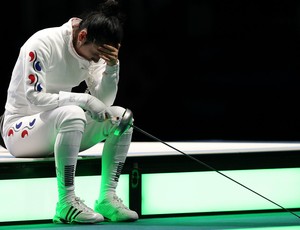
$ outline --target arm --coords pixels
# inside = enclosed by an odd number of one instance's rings
[[[94,64],[90,69],[90,73],[86,82],[90,92],[93,95],[103,102],[108,106],[110,106],[113,104],[117,94],[119,78],[119,70],[120,66],[118,56],[120,46],[119,44],[117,48],[109,45],[105,45],[98,47],[98,49],[101,58],[99,62]]]
[[[49,66],[53,65],[52,64],[51,58],[55,58],[55,54],[51,54],[51,46],[46,46],[43,42],[39,41],[35,41],[27,45],[24,53],[26,55],[24,64],[25,72],[24,70],[25,82],[25,90],[26,98],[31,109],[35,111],[43,111],[53,109],[60,106],[71,105],[76,105],[88,111],[93,119],[100,121],[104,120],[109,112],[107,110],[107,106],[96,98],[88,94],[67,92],[61,91],[58,93],[47,93],[46,84],[46,76],[48,71],[50,71]],[[59,68],[59,65],[54,67]],[[57,84],[61,84],[62,82]]]
[[[58,94],[47,93],[46,84],[46,74],[49,66],[51,62],[51,51],[49,47],[47,47],[45,43],[37,39],[29,42],[27,44],[22,50],[23,54],[23,61],[24,59],[23,68],[24,86],[25,96],[29,106],[32,110],[37,111],[43,111],[53,109],[57,107],[59,98]]]
[[[90,73],[86,81],[88,87],[91,94],[100,100],[109,107],[113,104],[117,94],[119,77],[119,63],[114,66],[109,66],[101,61],[101,63],[97,64],[96,68],[92,71]]]

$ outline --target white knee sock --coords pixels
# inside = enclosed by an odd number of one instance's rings
[[[101,201],[111,194],[115,193],[118,183],[121,172],[127,156],[128,151],[131,141],[132,133],[132,129],[127,130],[122,136],[118,137],[113,135],[114,134],[110,135],[106,140],[103,148],[102,159],[101,182],[100,192],[98,201]]]
[[[71,200],[75,195],[75,188],[74,184],[77,161],[78,154],[82,137],[82,131],[69,131],[67,132],[62,132],[58,133],[55,144],[55,159],[57,179],[58,189],[58,197],[60,202],[67,202]]]

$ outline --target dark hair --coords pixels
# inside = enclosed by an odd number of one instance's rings
[[[87,30],[87,42],[97,43],[97,45],[108,44],[112,45],[116,47],[121,43],[123,36],[123,26],[124,16],[121,12],[120,6],[118,2],[114,0],[106,0],[99,4],[97,11],[92,11],[81,16],[82,20],[79,26],[79,30],[86,28]]]

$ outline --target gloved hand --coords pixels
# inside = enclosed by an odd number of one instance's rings
[[[106,119],[110,119],[112,116],[112,114],[108,106],[107,106],[101,101],[95,97],[89,94],[83,93],[77,93],[60,91],[59,94],[59,106],[70,105],[76,105],[87,111],[92,118],[97,121],[103,121]]]
[[[88,114],[95,120],[100,122],[106,120],[106,119],[110,119],[112,118],[112,114],[108,107],[101,101],[95,97],[88,94],[87,102],[84,109],[87,110]]]

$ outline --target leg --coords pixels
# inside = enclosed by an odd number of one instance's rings
[[[99,124],[87,125],[82,145],[86,148],[90,145],[86,143],[94,140],[97,144],[100,140],[106,139],[104,145],[102,156],[101,185],[99,196],[95,204],[95,210],[111,221],[134,221],[138,219],[137,213],[128,209],[116,195],[116,190],[121,172],[126,159],[132,136],[132,128],[128,130],[121,136],[115,136],[114,133],[116,126],[112,125],[110,121],[105,121],[99,127]],[[122,116],[125,110],[120,107],[112,107],[111,109],[115,116],[123,117]],[[88,135],[89,139],[85,139]]]
[[[58,201],[56,210],[56,214],[53,220],[54,222],[65,223],[77,222],[84,223],[93,223],[103,221],[103,217],[89,208],[75,196],[75,190],[74,181],[78,154],[86,119],[83,110],[76,106],[67,106],[28,117],[16,118],[8,117],[7,120],[12,122],[5,122],[5,128],[7,135],[3,136],[9,151],[16,157],[46,157],[50,155],[54,152],[57,178],[58,192]]]
[[[60,126],[54,148],[56,167],[58,185],[59,201],[56,207],[56,214],[53,219],[53,223],[96,223],[104,220],[103,216],[95,212],[84,204],[75,194],[75,189],[74,182],[78,155],[86,121],[84,113],[82,109],[76,106],[69,106],[67,110],[64,110],[60,117],[71,117],[68,119],[64,119]]]
[[[132,127],[121,136],[115,136],[112,132],[106,140],[104,145],[102,157],[102,176],[100,192],[98,199],[95,203],[95,211],[100,213],[106,218],[112,221],[135,221],[139,218],[137,213],[131,210],[123,204],[121,199],[116,195],[116,190],[121,172],[126,159],[131,140],[132,134]]]

